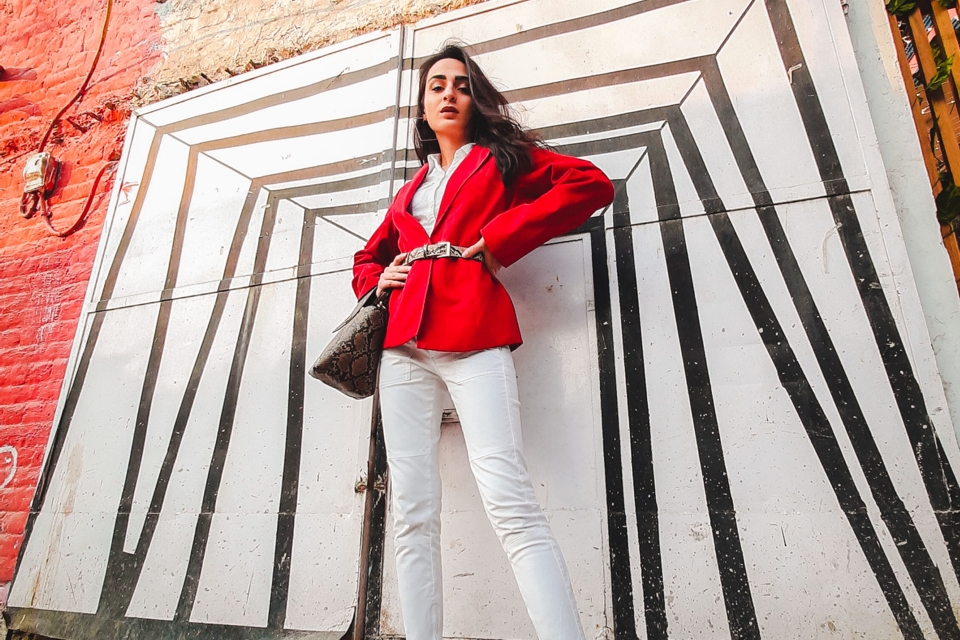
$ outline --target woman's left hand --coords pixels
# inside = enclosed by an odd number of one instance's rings
[[[482,254],[484,264],[488,271],[495,277],[502,267],[502,265],[489,249],[482,237],[480,241],[465,250],[462,257],[468,259],[478,254]]]

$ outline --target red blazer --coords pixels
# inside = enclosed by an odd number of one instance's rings
[[[506,268],[548,240],[579,227],[592,213],[612,202],[614,191],[610,180],[590,162],[539,148],[532,149],[533,170],[517,178],[512,186],[506,189],[489,149],[475,145],[450,178],[441,201],[432,235],[408,212],[412,197],[428,172],[425,165],[399,191],[381,224],[354,258],[353,287],[358,298],[376,286],[385,267],[398,255],[426,244],[447,241],[467,248],[484,238],[489,249]],[[416,336],[418,348],[460,352],[509,345],[514,348],[522,342],[515,310],[505,287],[478,261],[448,258],[414,261],[404,287],[392,291],[385,348],[400,346]]]

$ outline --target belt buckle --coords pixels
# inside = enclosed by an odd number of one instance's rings
[[[436,253],[436,257],[451,257],[452,253],[452,247],[451,242],[447,241],[436,243],[435,247],[441,252],[437,254]]]

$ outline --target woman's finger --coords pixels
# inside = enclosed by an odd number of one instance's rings
[[[377,292],[378,297],[385,289],[402,288],[405,284],[406,274],[396,274],[395,277],[384,272],[381,277],[378,283]]]
[[[406,277],[410,270],[410,267],[388,267],[383,273],[389,277],[400,276]]]
[[[396,256],[392,262],[390,266],[397,266],[401,264],[406,257],[408,253],[401,253]]]
[[[467,259],[474,257],[474,256],[483,252],[486,250],[485,240],[481,237],[480,241],[469,247],[462,253],[462,258]]]

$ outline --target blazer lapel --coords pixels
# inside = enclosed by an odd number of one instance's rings
[[[403,196],[399,203],[401,212],[402,211],[410,216],[410,205],[414,195],[425,178],[428,171],[428,165],[424,163],[411,179],[407,189],[403,192]]]
[[[411,233],[421,236],[425,240],[416,240],[422,244],[429,241],[429,236],[420,222],[413,217],[410,208],[411,203],[415,193],[422,183],[428,171],[428,165],[423,165],[398,195],[397,210],[405,215],[407,219],[402,223],[404,227],[408,227]]]
[[[474,146],[455,171],[448,182],[443,195],[434,226],[434,231],[439,228],[441,220],[449,209],[452,202],[465,182],[476,173],[479,168],[492,156],[488,148],[478,146]]]

